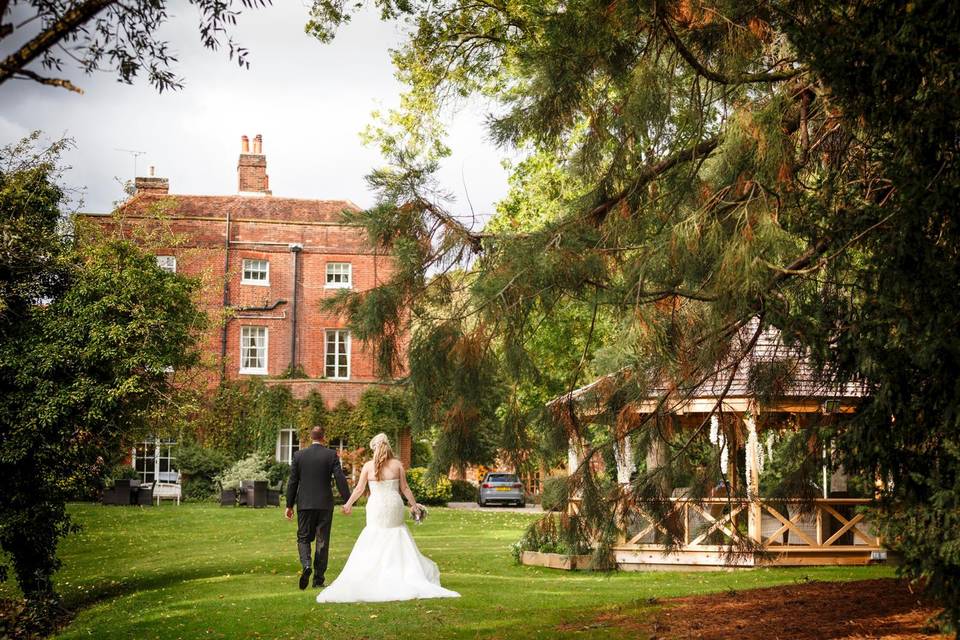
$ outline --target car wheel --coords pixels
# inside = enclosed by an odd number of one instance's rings
[[[479,499],[478,501],[478,505],[481,507],[486,507],[486,504],[484,500],[483,499]]]
[[[525,508],[526,506],[526,505],[525,501],[522,501],[518,503],[518,506],[521,508]]]

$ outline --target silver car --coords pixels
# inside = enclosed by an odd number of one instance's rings
[[[521,507],[525,507],[525,494],[523,485],[519,480],[516,474],[496,472],[486,474],[480,486],[478,502],[480,506],[486,506],[492,504],[514,504]]]

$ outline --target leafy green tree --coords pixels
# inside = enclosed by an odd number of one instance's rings
[[[56,186],[58,154],[63,144],[40,150],[29,141],[3,152],[8,161],[0,173],[0,231],[10,252],[4,255],[3,289],[14,292],[0,321],[0,469],[6,484],[0,499],[0,546],[8,557],[28,605],[27,620],[43,629],[54,617],[57,600],[51,579],[59,564],[56,553],[57,541],[73,529],[64,502],[71,496],[99,485],[128,442],[142,435],[156,406],[172,396],[169,368],[188,368],[196,362],[195,338],[206,317],[194,307],[195,282],[159,269],[153,256],[144,254],[132,243],[120,240],[97,244],[74,244],[61,232],[64,192]]]
[[[501,343],[510,385],[535,376],[529,347],[542,319],[572,300],[576,308],[606,309],[618,322],[596,371],[611,374],[610,415],[665,383],[664,408],[743,358],[761,329],[772,326],[814,358],[825,386],[852,380],[865,384],[869,400],[853,419],[811,426],[810,438],[834,438],[849,470],[886,479],[879,513],[889,544],[905,555],[904,571],[924,581],[941,598],[954,625],[960,622],[960,508],[960,427],[957,389],[958,243],[957,106],[960,8],[944,0],[903,3],[862,3],[843,0],[578,2],[433,0],[375,0],[385,17],[407,21],[410,36],[394,55],[399,77],[410,87],[399,108],[377,132],[389,164],[369,175],[380,204],[355,218],[398,257],[393,279],[369,293],[354,293],[342,304],[368,339],[382,342],[381,352],[395,354],[396,321],[408,310],[416,331],[409,355],[414,407],[430,408],[435,420],[456,406],[472,406],[502,384],[487,353]],[[432,176],[444,151],[443,118],[462,97],[479,95],[493,103],[489,132],[496,141],[561,169],[567,189],[550,202],[549,215],[531,212],[532,229],[506,224],[481,230],[461,223]],[[580,467],[585,517],[599,528],[613,519],[589,464]],[[308,30],[327,41],[350,14],[339,0],[316,0]],[[440,378],[463,368],[486,373],[464,388]],[[667,439],[671,458],[682,454],[690,437],[705,438],[707,420],[689,437]],[[560,424],[571,434],[584,435],[585,425],[568,411]],[[648,496],[658,481],[640,476],[634,496]],[[629,427],[630,432],[650,433],[654,415]],[[592,321],[583,336],[588,354],[598,333]],[[451,264],[465,274],[451,278]],[[758,389],[771,385],[752,376]]]

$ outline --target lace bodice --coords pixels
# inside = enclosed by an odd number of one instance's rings
[[[372,480],[368,481],[370,488],[371,496],[392,492],[396,492],[399,496],[399,478],[386,480]]]
[[[399,479],[369,481],[370,495],[366,509],[366,518],[368,527],[386,528],[403,526],[405,511],[399,489]]]

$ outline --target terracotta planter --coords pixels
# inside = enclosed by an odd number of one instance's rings
[[[570,555],[554,553],[548,553],[532,551],[523,551],[521,557],[521,564],[531,566],[540,566],[550,568],[565,570],[585,570],[589,568],[591,557],[590,555]]]

